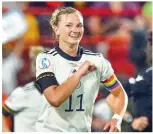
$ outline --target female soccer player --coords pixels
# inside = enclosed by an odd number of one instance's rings
[[[127,106],[127,96],[124,90],[119,81],[118,81],[110,64],[102,55],[103,54],[94,53],[79,46],[79,44],[84,32],[83,21],[83,17],[81,13],[77,10],[73,8],[69,7],[62,7],[64,8],[59,8],[54,11],[51,18],[50,23],[53,29],[55,36],[59,43],[56,47],[47,52],[42,53],[38,55],[36,62],[36,81],[40,88],[43,94],[44,98],[43,108],[42,108],[35,126],[37,131],[50,132],[90,132],[91,128],[92,114],[95,100],[98,93],[100,82],[103,83],[107,90],[109,90],[111,94],[108,100],[109,104],[113,103],[112,107],[114,111],[114,115],[110,121],[105,125],[104,130],[112,131],[113,132],[120,131],[120,125]],[[100,111],[105,113],[105,108],[104,111]]]

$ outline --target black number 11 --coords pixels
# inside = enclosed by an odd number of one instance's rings
[[[76,97],[79,98],[80,98],[80,105],[79,109],[76,109],[76,111],[84,111],[86,110],[82,108],[83,96],[83,94],[81,94]],[[66,112],[73,112],[75,110],[73,109],[72,108],[72,94],[69,98],[69,109],[65,109]]]

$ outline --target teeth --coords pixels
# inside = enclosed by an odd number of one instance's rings
[[[80,36],[78,35],[71,35],[71,37],[79,38],[78,37]]]

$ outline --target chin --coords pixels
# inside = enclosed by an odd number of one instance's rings
[[[67,43],[75,45],[79,44],[80,40],[72,40],[74,41],[70,41]]]

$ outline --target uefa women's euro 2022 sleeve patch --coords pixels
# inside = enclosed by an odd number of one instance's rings
[[[41,69],[45,69],[49,67],[50,66],[50,62],[48,58],[46,57],[44,57],[40,59],[39,64],[39,68]]]

